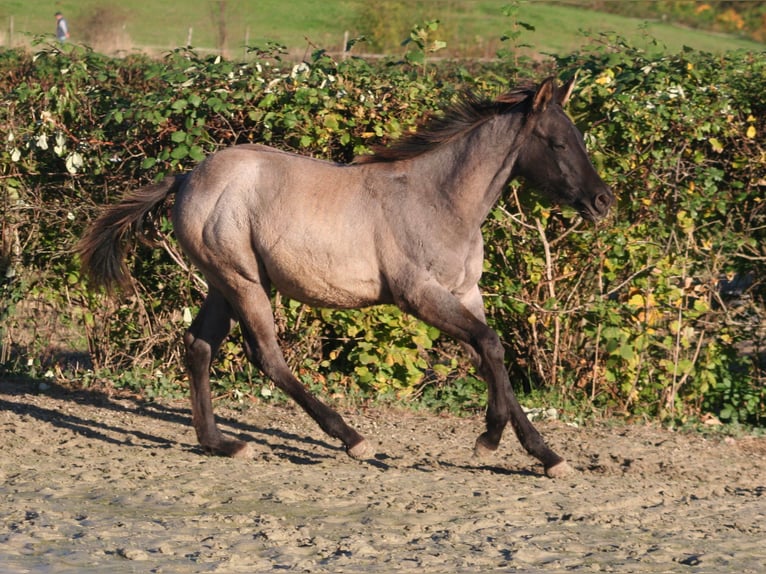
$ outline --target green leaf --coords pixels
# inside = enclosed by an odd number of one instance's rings
[[[339,116],[335,114],[328,114],[324,116],[323,123],[326,128],[333,130],[337,130],[339,127]]]
[[[207,104],[213,112],[219,112],[225,107],[224,103],[220,98],[216,97],[212,97],[207,100]]]
[[[156,158],[152,157],[145,157],[142,161],[141,165],[142,169],[149,169],[153,167],[157,162]]]
[[[417,50],[419,51],[410,51],[405,55],[405,59],[409,62],[413,64],[422,65],[425,61],[426,57],[424,52]]]
[[[173,149],[170,155],[171,158],[178,160],[183,159],[187,157],[189,153],[189,149],[187,145],[181,144]]]
[[[357,366],[354,370],[359,379],[360,383],[365,383],[369,382],[373,379],[373,375],[370,371],[367,366]]]
[[[206,156],[204,150],[200,146],[196,145],[189,148],[189,157],[193,160],[197,162],[204,160]]]
[[[618,348],[617,354],[622,358],[628,361],[630,361],[634,359],[636,355],[633,346],[629,344],[623,344]]]

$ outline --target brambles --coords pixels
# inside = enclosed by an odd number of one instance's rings
[[[553,211],[515,183],[485,227],[487,264],[483,282],[490,321],[504,336],[516,381],[573,409],[682,421],[708,412],[728,421],[763,423],[765,397],[763,356],[766,156],[763,94],[766,81],[764,57],[744,54],[717,56],[693,52],[654,57],[612,39],[553,62],[563,78],[579,70],[579,86],[569,110],[583,130],[593,162],[620,198],[613,217],[596,227],[584,224],[570,211]],[[2,230],[2,368],[29,374],[32,368],[78,379],[82,374],[41,360],[53,342],[91,353],[95,372],[150,396],[175,392],[183,378],[179,336],[196,309],[204,285],[178,254],[167,219],[160,219],[161,249],[136,248],[131,259],[136,288],[117,302],[87,290],[70,250],[98,206],[151,179],[193,167],[204,156],[227,145],[255,141],[338,161],[348,161],[374,144],[394,140],[466,88],[499,93],[518,75],[540,77],[545,71],[511,68],[509,63],[430,63],[426,75],[419,63],[368,62],[353,58],[338,62],[319,50],[306,63],[286,63],[283,48],[274,45],[258,52],[258,59],[244,64],[178,49],[161,60],[134,57],[118,60],[87,51],[42,51],[34,57],[13,50],[0,53],[1,120],[5,137],[0,155]],[[456,374],[458,351],[431,329],[389,307],[363,312],[321,311],[284,301],[276,308],[289,361],[301,378],[326,394],[363,399],[381,395],[421,400],[431,408],[478,408],[477,386],[469,371]],[[241,397],[260,374],[246,367],[240,344],[234,339],[223,348],[216,381],[218,392]],[[28,314],[39,307],[70,318],[66,333],[48,331],[42,315]],[[21,335],[32,321],[39,336],[31,343]],[[268,386],[251,392],[262,400],[273,396]]]

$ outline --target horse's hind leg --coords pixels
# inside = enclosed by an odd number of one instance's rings
[[[248,457],[252,454],[249,445],[245,442],[225,437],[216,426],[213,413],[209,374],[212,361],[232,325],[232,310],[218,290],[211,288],[198,314],[183,337],[186,350],[186,361],[191,381],[190,387],[192,407],[192,420],[199,443],[206,452],[233,457]]]
[[[278,343],[270,301],[266,289],[260,284],[247,282],[247,289],[239,289],[231,300],[235,307],[245,341],[245,348],[249,359],[274,381],[276,385],[298,403],[319,425],[327,434],[342,441],[348,454],[354,458],[363,459],[373,457],[374,448],[358,433],[346,424],[340,415],[311,394],[306,389],[290,371]]]

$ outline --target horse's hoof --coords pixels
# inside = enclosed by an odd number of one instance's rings
[[[562,478],[571,474],[574,473],[574,470],[566,461],[562,460],[562,461],[552,466],[545,469],[545,473],[547,477],[552,478]]]
[[[363,440],[352,447],[347,449],[347,452],[350,457],[359,460],[372,459],[375,454],[375,448],[370,442],[365,439],[361,439]]]
[[[232,450],[229,456],[232,458],[239,459],[248,460],[253,459],[255,454],[253,449],[251,445],[247,442],[243,442]]]
[[[255,454],[250,444],[244,441],[229,439],[222,439],[212,444],[202,445],[203,450],[206,454],[210,455],[241,459],[253,459]]]
[[[474,457],[479,458],[487,458],[493,455],[497,448],[498,447],[493,448],[486,444],[482,436],[477,438],[474,447]]]

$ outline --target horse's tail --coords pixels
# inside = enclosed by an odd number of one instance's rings
[[[144,242],[149,242],[144,235],[144,223],[157,215],[165,199],[177,191],[184,180],[186,175],[175,175],[126,194],[119,203],[106,207],[99,216],[89,227],[75,249],[80,255],[82,267],[94,285],[102,285],[111,291],[115,285],[123,287],[129,282],[130,273],[125,262],[126,236],[131,232]]]

